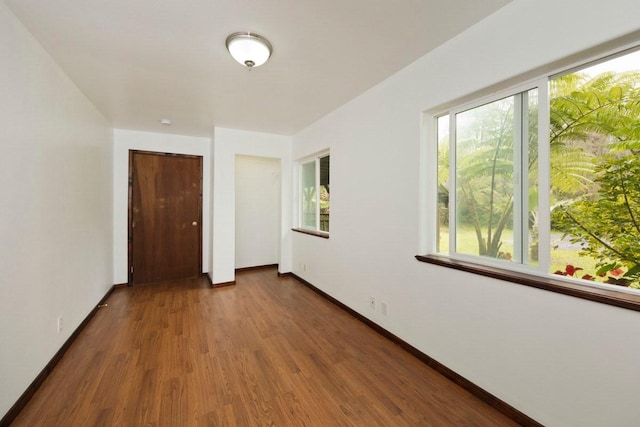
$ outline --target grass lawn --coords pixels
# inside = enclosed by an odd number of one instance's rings
[[[589,257],[582,257],[578,255],[579,251],[574,249],[551,249],[551,262],[550,269],[552,273],[558,270],[564,271],[567,265],[584,268],[577,275],[581,276],[585,274],[589,274],[595,277],[595,272],[597,271],[596,260]]]
[[[596,266],[596,260],[588,257],[583,257],[579,256],[579,249],[565,248],[551,249],[551,260],[550,271],[554,272],[558,270],[564,271],[567,265],[584,268],[577,274],[580,276],[587,273],[595,276]],[[457,242],[458,252],[473,255],[478,255],[478,244],[474,228],[458,228],[458,238]],[[505,229],[502,235],[502,241],[501,252],[513,254],[513,230]],[[447,228],[441,228],[440,233],[440,253],[447,253],[449,249],[449,234]],[[552,242],[553,245],[558,242]]]
[[[473,228],[459,228],[457,230],[457,252],[472,255],[478,255],[479,249],[476,234]],[[502,234],[502,245],[500,249],[501,252],[513,254],[513,230],[505,230]],[[449,252],[449,237],[448,228],[441,228],[440,233],[440,252],[445,253]]]

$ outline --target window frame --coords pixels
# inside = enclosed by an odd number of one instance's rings
[[[516,84],[496,90],[489,88],[481,96],[473,95],[446,104],[438,108],[423,112],[421,135],[420,209],[425,214],[421,216],[419,253],[425,255],[415,255],[418,261],[481,275],[628,309],[640,311],[640,291],[553,274],[549,271],[550,259],[550,232],[539,233],[539,257],[537,266],[478,256],[462,254],[455,252],[447,254],[437,252],[438,192],[438,118],[449,114],[449,177],[455,176],[456,154],[454,149],[455,133],[454,118],[456,114],[537,88],[538,94],[538,188],[550,188],[550,158],[549,139],[550,113],[549,84],[552,79],[640,50],[639,40],[620,48],[602,52],[564,66],[556,67]],[[550,191],[539,191],[538,200],[539,228],[543,230],[550,230]],[[455,222],[455,208],[449,204],[449,226]],[[449,233],[450,248],[455,248],[455,233]],[[449,183],[450,192],[455,189],[455,179]]]
[[[446,113],[431,117],[437,132],[437,120],[444,115],[449,115],[449,140],[456,140],[456,115],[511,97],[519,99],[515,104],[522,104],[524,95],[533,89],[538,91],[538,99],[542,99],[540,94],[545,86],[544,94],[548,94],[548,87],[541,77],[483,97],[449,109]],[[514,161],[514,176],[519,175],[514,184],[514,200],[516,196],[516,187],[522,190],[526,187],[522,166],[527,159],[528,143],[523,146],[514,145],[514,151],[516,155]],[[473,260],[478,257],[471,255],[467,255],[457,252],[455,230],[456,232],[456,196],[453,197],[453,208],[449,208],[449,249],[453,248],[453,258]],[[548,109],[548,105],[541,108],[538,104],[538,150],[541,145],[548,146],[548,132],[549,126],[547,122],[541,122],[541,118],[545,113],[542,109]],[[450,181],[449,187],[455,191],[457,182],[455,170],[450,167],[457,164],[457,154],[450,143],[449,149]],[[521,228],[525,220],[522,216],[521,207],[514,202],[514,225]],[[545,177],[549,175],[549,165],[544,162],[538,162],[538,177]],[[543,212],[541,216],[546,215],[548,220],[550,215],[547,211],[548,204],[543,206],[540,202],[538,210]],[[496,266],[514,264],[496,259],[487,258],[488,262],[497,261]],[[515,129],[519,134],[525,125],[523,120],[517,122]],[[522,252],[523,247],[516,248],[515,242],[516,238],[514,229],[514,252]],[[518,265],[525,266],[524,270],[528,271],[535,267],[518,262]],[[513,115],[523,117],[521,109],[517,108]],[[518,200],[523,199],[521,190],[518,196]],[[539,258],[545,256],[548,260],[549,254],[543,255],[541,252]],[[437,174],[437,153],[436,155],[436,176]],[[516,169],[517,162],[520,163],[520,167]],[[454,233],[450,232],[453,225]]]
[[[320,198],[321,164],[321,159],[328,157],[330,158],[330,152],[328,149],[300,159],[296,162],[297,180],[297,197],[293,198],[296,202],[297,220],[297,226],[291,229],[294,231],[319,237],[329,238],[330,231],[321,230]],[[303,190],[304,186],[303,180],[304,178],[303,167],[313,162],[315,164],[314,169],[315,177],[314,182],[316,190],[315,193],[315,226],[305,225],[303,220],[304,212],[303,204],[304,202]]]

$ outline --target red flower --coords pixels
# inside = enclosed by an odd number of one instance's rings
[[[574,276],[575,273],[580,270],[584,270],[583,269],[579,267],[575,267],[572,265],[567,265],[566,267],[566,271],[567,275]]]
[[[616,277],[620,275],[624,272],[622,268],[618,268],[614,270],[611,270],[609,273],[614,276],[616,276]]]

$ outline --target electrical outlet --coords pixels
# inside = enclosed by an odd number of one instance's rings
[[[376,306],[376,302],[375,298],[371,296],[370,298],[369,296],[369,305],[370,309],[375,310]]]
[[[386,316],[387,314],[388,316],[388,306],[386,302],[381,302],[380,305],[380,309],[382,314]]]
[[[62,332],[63,328],[63,317],[61,314],[57,319],[57,332],[60,333]]]

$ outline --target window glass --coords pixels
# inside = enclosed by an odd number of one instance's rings
[[[540,222],[538,197],[539,199],[539,165],[538,161],[539,157],[538,146],[539,139],[538,130],[538,89],[531,89],[525,95],[525,102],[528,110],[524,116],[523,130],[525,133],[522,137],[528,142],[528,152],[523,154],[523,167],[527,169],[523,175],[527,180],[521,184],[527,197],[523,201],[521,210],[522,220],[526,227],[523,227],[525,233],[521,240],[525,242],[522,256],[524,264],[538,265],[539,257],[539,222]]]
[[[513,251],[514,143],[516,125],[514,109],[515,105],[514,97],[509,97],[457,114],[456,123],[456,210],[455,216],[456,232],[456,253],[511,259]]]
[[[320,195],[319,193],[320,201],[320,231],[329,232],[330,201],[330,156],[326,156],[319,159],[320,168]]]
[[[449,253],[449,232],[448,228],[449,214],[449,114],[437,118],[438,164],[438,174],[437,179],[438,185],[437,192],[438,196],[437,205],[437,221],[436,244],[436,251],[442,253]]]
[[[551,189],[550,272],[587,280],[640,289],[640,125],[640,53],[635,52],[550,80],[550,139]]]
[[[301,214],[301,225],[304,227],[316,228],[316,171],[316,162],[314,161],[303,164],[301,168],[302,173],[301,194],[302,201]]]

